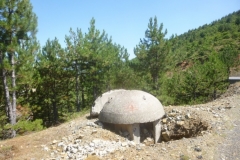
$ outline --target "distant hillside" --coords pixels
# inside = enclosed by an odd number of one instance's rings
[[[231,75],[239,73],[240,59],[240,10],[239,10],[209,24],[206,24],[195,29],[190,30],[182,35],[177,36],[173,36],[164,43],[161,44],[167,48],[157,51],[166,55],[159,63],[164,63],[160,71],[161,74],[159,82],[159,92],[156,94],[164,104],[183,104],[202,103],[215,99],[225,92],[229,84],[228,79],[229,75]]]
[[[182,35],[176,36],[171,37],[169,41],[170,41],[172,45],[172,49],[170,54],[169,54],[167,59],[169,67],[175,67],[181,65],[185,66],[189,64],[195,60],[204,60],[208,57],[210,53],[215,52],[224,56],[230,56],[235,59],[234,64],[231,60],[230,65],[231,68],[237,65],[236,62],[239,61],[240,55],[240,10],[228,15],[218,20],[213,21],[212,23],[201,26],[199,28],[190,30]]]

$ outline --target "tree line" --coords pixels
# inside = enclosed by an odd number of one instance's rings
[[[114,89],[137,89],[149,92],[161,100],[162,104],[188,104],[205,102],[218,97],[228,86],[227,80],[231,68],[238,65],[239,45],[240,30],[239,23],[240,11],[233,13],[224,18],[209,25],[205,25],[195,30],[191,30],[180,36],[174,35],[167,39],[167,32],[162,23],[158,24],[157,17],[150,18],[144,37],[134,49],[135,58],[129,61],[129,54],[123,46],[112,42],[112,38],[108,36],[106,32],[97,29],[95,19],[91,19],[87,33],[83,33],[79,28],[75,31],[71,28],[65,38],[66,47],[62,47],[57,38],[48,41],[41,48],[36,38],[37,28],[37,16],[33,13],[31,3],[27,0],[0,0],[0,71],[2,84],[0,88],[0,120],[0,138],[6,138],[13,137],[26,131],[36,131],[65,121],[76,113],[88,110],[98,96],[107,91]]]

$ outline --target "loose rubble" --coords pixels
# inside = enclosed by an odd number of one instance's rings
[[[91,155],[95,155],[100,157],[104,157],[107,154],[111,153],[116,150],[124,150],[132,144],[130,141],[126,142],[101,140],[102,139],[95,139],[90,142],[85,142],[80,139],[76,139],[69,141],[68,138],[63,137],[63,139],[56,143],[53,142],[51,145],[52,150],[50,154],[51,158],[60,159],[75,159],[82,160],[86,158],[87,156]],[[45,147],[47,146],[42,146]]]
[[[116,140],[111,140],[113,141],[100,139],[97,138],[90,141],[89,139],[85,140],[86,136],[90,136],[94,134],[97,134],[99,129],[101,129],[103,125],[103,124],[97,120],[95,124],[93,121],[88,121],[84,127],[79,127],[81,128],[77,129],[76,128],[72,122],[69,127],[74,129],[74,134],[68,136],[69,137],[64,137],[63,136],[61,140],[53,140],[51,144],[49,145],[43,145],[41,146],[43,151],[49,152],[50,156],[46,159],[73,159],[82,160],[86,158],[91,155],[95,155],[99,157],[103,157],[106,155],[118,150],[124,151],[125,150],[129,147],[136,147],[136,144],[134,142],[127,140],[129,139],[124,139],[124,141],[120,141],[121,138],[117,136]],[[125,133],[126,137],[127,136],[129,135]],[[88,135],[88,133],[91,133],[91,135]]]

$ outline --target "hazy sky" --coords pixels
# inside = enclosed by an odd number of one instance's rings
[[[135,57],[133,53],[133,48],[139,43],[140,38],[144,38],[144,34],[150,18],[156,16],[159,24],[163,22],[164,28],[168,30],[167,38],[173,34],[179,35],[191,29],[197,28],[202,25],[211,23],[211,22],[240,9],[240,0],[30,0],[33,6],[33,10],[38,17],[38,32],[37,37],[43,47],[48,39],[53,39],[57,37],[62,46],[65,46],[64,40],[66,35],[68,35],[71,26],[75,32],[77,27],[78,28],[82,29],[83,33],[88,32],[89,24],[92,17],[94,17],[96,21],[96,28],[100,30],[100,31],[105,30],[108,35],[112,37],[113,41],[127,48],[131,58]]]

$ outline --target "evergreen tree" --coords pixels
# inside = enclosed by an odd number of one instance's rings
[[[80,93],[80,89],[82,92],[82,101],[84,101],[84,87],[80,85],[83,83],[83,78],[84,76],[82,71],[84,70],[85,64],[87,62],[83,52],[84,52],[83,48],[84,42],[84,38],[83,34],[81,30],[77,29],[77,32],[74,32],[71,28],[70,30],[70,35],[65,37],[65,39],[67,46],[66,50],[68,55],[69,60],[68,63],[69,67],[74,70],[75,82],[75,94],[74,94],[76,98],[76,111],[80,112],[79,111],[81,110]],[[84,102],[82,104],[84,107]]]
[[[115,70],[121,59],[122,48],[114,43],[113,45],[111,38],[108,37],[105,31],[101,32],[95,27],[95,19],[93,18],[90,22],[90,26],[87,33],[83,34],[79,28],[76,32],[71,29],[69,35],[65,37],[65,39],[67,46],[66,50],[69,60],[69,67],[73,71],[75,84],[75,92],[74,92],[76,104],[76,110],[79,111],[85,107],[91,105],[94,100],[102,93],[110,89],[115,86],[114,84],[113,76],[117,71]],[[126,54],[123,55],[126,57]]]
[[[136,56],[139,60],[141,64],[141,69],[146,70],[146,72],[150,73],[152,81],[153,87],[152,87],[157,93],[159,89],[159,75],[162,70],[163,72],[163,66],[165,57],[168,51],[168,46],[165,37],[167,33],[166,29],[163,33],[163,26],[162,22],[159,27],[156,16],[154,19],[150,18],[148,26],[148,28],[145,33],[145,38],[140,40],[140,44],[134,49],[134,52]]]
[[[23,45],[25,45],[27,41],[29,41],[35,38],[37,23],[37,19],[36,15],[32,11],[32,6],[28,0],[1,0],[0,3],[0,59],[2,78],[4,89],[6,107],[5,108],[9,121],[11,125],[16,125],[16,102],[17,104],[16,90],[17,86],[16,81],[17,76],[16,69],[16,65],[19,63],[26,63],[21,59],[23,55],[20,50],[24,49]],[[16,133],[13,129],[12,133],[12,137],[14,137]],[[11,76],[11,80],[7,79]]]
[[[41,53],[38,57],[38,69],[40,77],[40,84],[38,84],[37,92],[39,95],[38,99],[41,99],[41,104],[44,108],[41,110],[46,110],[48,117],[48,121],[54,123],[58,122],[59,116],[59,108],[61,105],[61,99],[63,94],[64,96],[66,89],[66,85],[64,85],[67,77],[64,77],[65,66],[64,62],[65,56],[64,51],[56,38],[53,40],[48,40],[42,50],[42,55]]]

